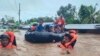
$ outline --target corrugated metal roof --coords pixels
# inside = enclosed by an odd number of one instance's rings
[[[65,28],[68,29],[97,29],[96,25],[99,25],[98,27],[100,28],[100,24],[69,24],[65,25]],[[45,22],[44,25],[47,24],[53,24],[53,22]]]
[[[100,27],[100,24],[68,24],[64,26],[66,27],[64,28],[69,29],[96,29],[96,25],[99,25]]]

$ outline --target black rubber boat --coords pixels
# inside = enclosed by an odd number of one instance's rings
[[[63,34],[58,34],[50,32],[39,32],[35,31],[33,32],[26,32],[25,36],[25,40],[29,42],[36,43],[45,43],[54,42],[58,42],[62,40],[63,38]]]

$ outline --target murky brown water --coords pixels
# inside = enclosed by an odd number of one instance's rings
[[[8,49],[0,49],[0,56],[100,56],[100,35],[95,34],[97,35],[91,34],[79,34],[79,37],[77,42],[75,46],[75,48],[70,55],[68,54],[61,54],[61,52],[62,52],[60,48],[57,47],[57,44],[59,43],[49,43],[45,44],[47,43],[43,44],[33,44],[28,42],[24,40],[24,35],[25,31],[21,31],[20,33],[15,33],[17,41],[17,43],[18,47],[15,49],[10,49],[12,50]]]

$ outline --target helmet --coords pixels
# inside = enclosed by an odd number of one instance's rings
[[[9,40],[9,36],[5,34],[1,34],[3,35],[0,35],[0,39],[8,38]]]

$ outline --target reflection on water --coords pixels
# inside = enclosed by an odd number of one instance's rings
[[[100,56],[99,52],[100,54],[100,40],[99,42],[100,38],[99,37],[100,35],[85,34],[80,34],[76,45],[75,48],[70,55],[66,54],[61,54],[61,52],[62,52],[60,48],[57,47],[57,44],[59,43],[48,43],[40,44],[42,43],[36,44],[30,43],[24,40],[24,33],[23,35],[24,31],[21,31],[21,32],[20,36],[19,33],[14,34],[16,35],[16,36],[18,47],[15,49],[10,49],[12,50],[8,49],[3,49],[5,48],[0,49],[0,56]]]

